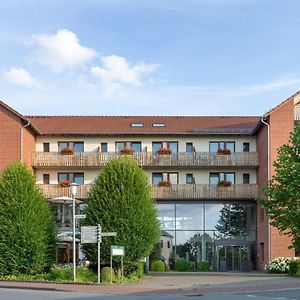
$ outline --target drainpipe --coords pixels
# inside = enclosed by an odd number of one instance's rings
[[[31,123],[29,120],[28,123],[23,126],[21,126],[20,133],[20,150],[21,152],[20,159],[23,164],[24,158],[23,149],[24,151],[23,141],[24,137],[23,136],[23,129],[29,126]]]
[[[265,125],[267,126],[267,179],[269,185],[270,175],[270,125],[262,118],[261,117],[261,122]],[[270,252],[271,254],[270,248],[270,244],[271,240],[270,235],[270,222],[268,218],[268,229],[267,227],[268,235],[268,261],[270,261]]]

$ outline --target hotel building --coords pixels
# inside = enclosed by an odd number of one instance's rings
[[[33,169],[37,182],[53,206],[60,229],[61,245],[58,245],[57,259],[61,261],[65,259],[65,249],[72,247],[68,241],[71,231],[72,214],[70,205],[53,199],[62,196],[70,196],[69,182],[79,183],[77,198],[84,202],[91,185],[98,174],[109,161],[127,153],[132,157],[148,176],[152,194],[156,200],[163,234],[160,243],[167,262],[181,258],[185,258],[192,262],[207,260],[214,271],[241,271],[262,270],[268,261],[279,256],[295,256],[294,250],[288,248],[291,239],[271,226],[263,211],[256,203],[256,198],[262,196],[261,189],[274,173],[273,163],[277,156],[277,148],[287,142],[295,123],[300,117],[300,93],[298,92],[262,116],[216,116],[212,117],[198,116],[24,116],[0,100],[0,171],[14,161],[21,160]],[[79,205],[77,209],[83,209],[83,205]]]

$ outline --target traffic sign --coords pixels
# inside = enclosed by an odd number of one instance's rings
[[[111,255],[114,256],[124,256],[125,254],[125,247],[123,246],[111,246]]]
[[[98,242],[97,237],[97,226],[82,226],[81,229],[81,243],[96,243]]]

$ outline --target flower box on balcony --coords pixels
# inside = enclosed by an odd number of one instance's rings
[[[61,154],[71,155],[74,154],[74,149],[69,147],[64,147],[66,148],[62,148],[60,152],[61,152]]]
[[[171,153],[171,149],[170,148],[162,147],[156,152],[160,155],[170,155]]]
[[[60,181],[60,186],[63,187],[69,187],[71,183],[71,181],[69,180],[65,180],[61,182]]]
[[[132,155],[134,153],[134,149],[132,148],[125,148],[121,150],[121,154],[124,155]]]
[[[217,186],[220,187],[227,187],[231,186],[232,183],[230,181],[222,180],[218,182]]]
[[[171,187],[171,185],[172,185],[170,181],[165,180],[161,180],[158,185],[158,186],[163,187]]]
[[[223,149],[219,148],[217,151],[217,154],[227,155],[231,154],[231,151],[228,149]]]

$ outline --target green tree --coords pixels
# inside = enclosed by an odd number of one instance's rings
[[[55,245],[55,237],[56,235],[54,218],[46,199],[41,191],[35,184],[35,178],[29,170],[21,163],[14,163],[2,172],[0,180],[0,274],[16,274],[20,273],[33,274],[42,272],[46,270],[53,264]]]
[[[258,201],[270,218],[271,224],[284,233],[292,237],[292,246],[296,248],[299,244],[300,236],[300,124],[298,124],[290,136],[289,143],[282,146],[278,149],[278,155],[276,160],[273,164],[275,168],[275,173],[272,177],[268,185],[264,190],[265,194],[270,199],[259,199]]]
[[[110,253],[110,245],[116,245],[125,246],[125,263],[137,261],[149,255],[155,243],[157,243],[160,236],[160,232],[154,200],[152,199],[148,180],[145,174],[130,157],[123,157],[116,160],[112,160],[101,172],[95,182],[87,199],[86,218],[83,223],[86,225],[94,225],[101,224],[103,232],[117,232],[117,237],[103,237],[101,245],[101,256],[103,261],[109,261]],[[83,248],[89,260],[93,262],[97,262],[97,248],[96,244],[84,244]]]

